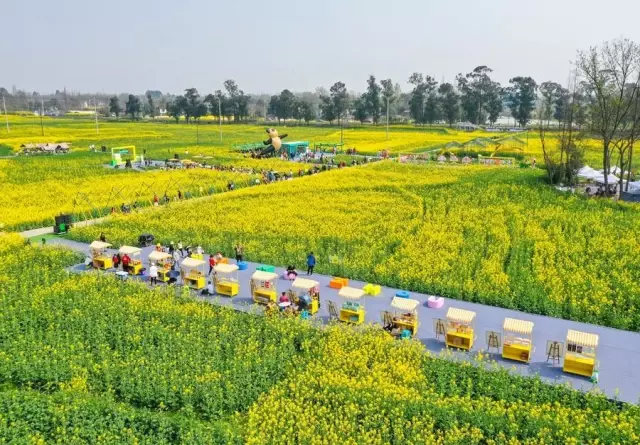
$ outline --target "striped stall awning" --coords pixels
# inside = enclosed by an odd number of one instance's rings
[[[339,296],[348,299],[356,300],[360,298],[365,294],[364,290],[346,286],[345,286],[341,288],[339,292]]]
[[[411,312],[415,311],[420,303],[418,300],[411,299],[398,297],[394,297],[392,300],[391,305],[394,308],[405,311]]]
[[[534,323],[530,321],[509,318],[505,318],[503,325],[503,330],[514,333],[525,335],[531,335],[533,329]]]
[[[597,348],[599,341],[599,336],[596,334],[587,333],[579,331],[573,330],[568,330],[567,337],[567,343],[572,343],[581,346],[592,348]]]
[[[472,322],[476,316],[476,312],[456,308],[450,307],[448,311],[446,316],[448,320],[460,323],[464,323],[468,324]]]

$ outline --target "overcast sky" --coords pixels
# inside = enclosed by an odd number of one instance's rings
[[[368,0],[273,0],[266,2],[255,0],[220,1],[216,0],[110,0],[101,2],[82,0],[9,0],[0,2],[0,86],[48,92],[60,89],[88,92],[145,92],[147,88],[176,93],[194,85],[203,94],[222,87],[223,80],[233,78],[247,93],[278,92],[286,87],[294,91],[311,91],[320,86],[327,87],[341,79],[350,90],[362,91],[369,74],[399,82],[405,91],[410,73],[420,71],[451,82],[458,72],[468,72],[480,64],[493,68],[495,79],[506,84],[511,76],[531,76],[539,83],[548,79],[565,83],[576,51],[622,35],[640,42],[640,0],[535,0],[527,2],[500,0],[398,0],[390,1]]]

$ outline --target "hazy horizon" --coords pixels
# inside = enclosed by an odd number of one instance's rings
[[[512,76],[531,76],[539,83],[550,80],[566,85],[576,51],[622,36],[640,41],[640,30],[636,24],[640,2],[614,0],[607,2],[606,8],[594,0],[539,1],[525,8],[513,8],[514,2],[495,0],[482,3],[463,1],[451,4],[422,1],[381,2],[356,0],[347,2],[328,0],[321,4],[307,5],[289,0],[280,0],[265,6],[255,1],[228,3],[185,0],[181,3],[113,0],[106,5],[73,0],[62,3],[36,0],[30,2],[10,2],[0,8],[4,32],[0,42],[0,86],[10,90],[13,85],[22,90],[49,93],[64,89],[89,93],[142,93],[147,90],[159,90],[165,93],[179,93],[193,85],[203,94],[221,88],[224,80],[233,78],[242,90],[251,94],[271,94],[286,88],[296,92],[311,91],[343,80],[349,90],[364,91],[367,77],[372,73],[379,79],[390,78],[408,91],[407,79],[415,70],[452,83],[457,72],[467,73],[480,64],[492,67],[494,79],[505,85]]]

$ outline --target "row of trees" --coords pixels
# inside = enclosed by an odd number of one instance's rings
[[[298,97],[288,89],[284,89],[279,95],[272,95],[269,101],[267,113],[278,118],[279,123],[281,119],[287,120],[292,118],[298,120],[303,120],[308,123],[317,117],[313,106],[311,102],[305,99]],[[264,106],[264,103],[260,102],[258,106]]]
[[[615,166],[620,191],[628,190],[635,143],[640,136],[640,45],[628,39],[617,39],[578,53],[576,68],[567,90],[559,85],[547,82],[540,86],[540,97],[538,101],[538,114],[540,118],[538,128],[549,179],[552,183],[572,183],[577,169],[581,167],[582,153],[584,149],[584,132],[579,130],[585,122],[589,137],[598,137],[602,145],[602,162],[604,173],[604,189],[608,190],[610,174]],[[560,132],[549,135],[551,117],[560,121]]]
[[[178,122],[183,116],[188,124],[210,113],[222,117],[226,117],[235,122],[241,122],[249,117],[249,106],[250,96],[244,93],[233,80],[226,80],[224,84],[224,90],[218,90],[202,98],[196,88],[186,88],[183,95],[174,96],[166,106],[166,113]],[[117,96],[110,97],[108,108],[110,113],[118,117],[122,114],[128,115],[133,119],[137,119],[143,114],[155,117],[159,109],[155,102],[162,96],[160,92],[146,91],[146,103],[142,103],[141,98],[130,93],[123,109]],[[159,106],[163,106],[164,98]]]

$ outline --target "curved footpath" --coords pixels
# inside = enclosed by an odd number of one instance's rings
[[[489,354],[490,358],[506,368],[513,368],[514,372],[526,375],[539,375],[546,381],[559,384],[568,384],[577,389],[588,390],[594,387],[589,379],[562,372],[562,363],[554,366],[547,362],[546,347],[547,339],[564,342],[568,328],[600,335],[597,358],[600,362],[599,382],[596,386],[607,395],[626,402],[635,403],[640,402],[640,333],[632,332],[527,313],[456,300],[446,299],[443,307],[439,309],[428,308],[426,304],[428,295],[411,292],[409,296],[422,302],[418,309],[420,325],[417,337],[431,351],[437,353],[445,349],[443,342],[435,338],[433,318],[445,318],[447,309],[451,306],[476,312],[475,331],[477,337],[470,356],[475,356],[477,352],[486,350],[485,332],[490,330],[501,332],[504,318],[508,317],[534,321],[533,339],[534,351],[529,365],[502,359],[499,353]],[[244,311],[252,301],[249,288],[250,277],[259,264],[249,262],[248,270],[239,271],[240,293],[231,300],[226,297],[205,297],[206,301],[223,305],[231,305]],[[381,311],[388,310],[391,300],[398,289],[384,287],[378,296],[365,298],[366,323],[379,323]],[[329,288],[330,276],[314,274],[311,278],[319,282],[322,307],[316,316],[326,322],[329,318],[327,300],[333,301],[339,308],[344,300],[335,289]],[[73,241],[63,238],[49,239],[49,244],[60,244],[88,254],[88,244]],[[290,281],[280,279],[277,284],[278,293],[290,289]],[[155,248],[151,246],[143,249],[142,257],[146,268],[148,254]],[[454,358],[469,357],[469,353],[457,351],[446,357]],[[353,281],[348,285],[361,289],[365,283]],[[275,268],[282,277],[283,268]],[[307,276],[302,272],[301,277]]]

